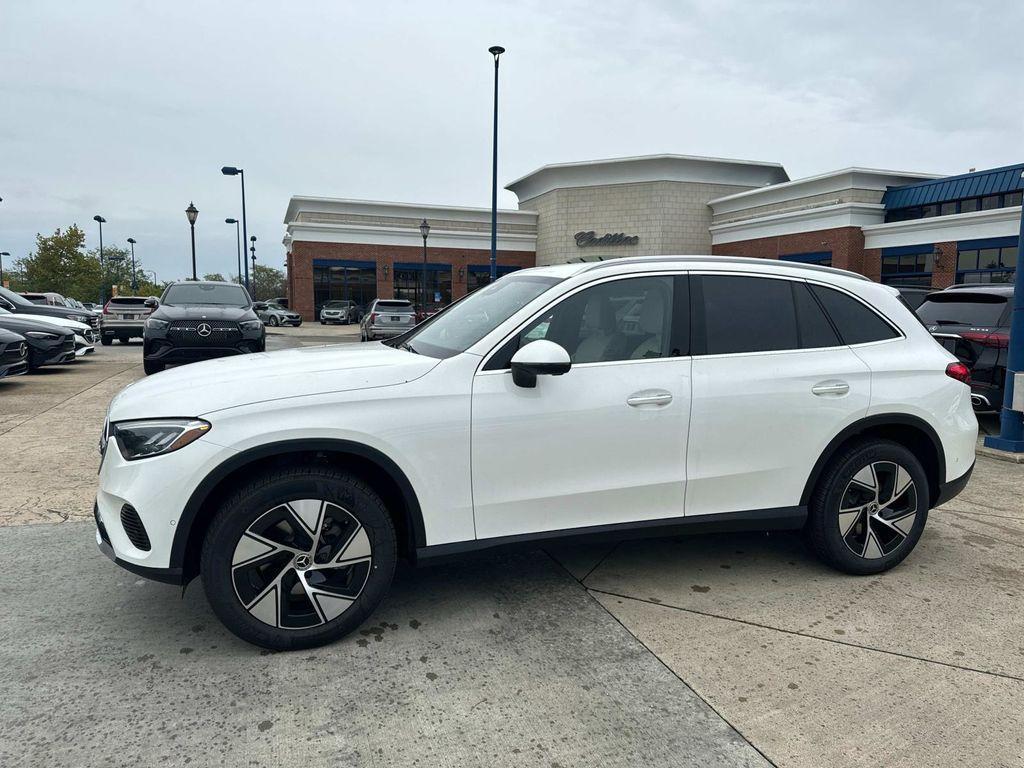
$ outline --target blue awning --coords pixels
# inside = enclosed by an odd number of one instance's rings
[[[920,206],[969,198],[1024,190],[1024,179],[1021,175],[1024,170],[1024,163],[1016,165],[982,171],[896,187],[889,187],[883,196],[882,202],[888,210]]]

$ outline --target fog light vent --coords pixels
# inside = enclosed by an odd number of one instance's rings
[[[136,510],[130,504],[125,504],[122,508],[120,514],[121,523],[129,539],[136,548],[143,551],[148,551],[152,548],[148,535],[142,522]]]

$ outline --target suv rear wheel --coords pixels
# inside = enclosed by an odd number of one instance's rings
[[[294,467],[277,470],[240,488],[218,511],[205,539],[201,557],[201,570],[206,594],[215,613],[232,632],[250,643],[278,650],[306,648],[333,642],[357,628],[383,599],[391,583],[397,559],[396,536],[391,518],[379,497],[357,477],[326,467]]]
[[[876,574],[894,567],[911,552],[919,540],[926,522],[929,502],[927,477],[919,460],[905,447],[892,441],[878,439],[856,444],[846,449],[830,463],[820,479],[810,502],[806,533],[810,546],[821,559],[836,569],[853,574]]]

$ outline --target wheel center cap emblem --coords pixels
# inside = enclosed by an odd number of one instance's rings
[[[308,568],[311,564],[311,557],[307,554],[300,554],[295,557],[294,566],[299,570],[304,570]]]
[[[871,503],[868,508],[869,514],[877,514],[879,510],[879,507],[877,503]]]
[[[201,323],[197,328],[198,335],[204,337],[208,337],[212,332],[212,327],[207,323]]]

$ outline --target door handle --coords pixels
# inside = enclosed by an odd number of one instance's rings
[[[848,393],[850,388],[848,383],[840,381],[830,381],[821,383],[816,385],[811,388],[812,393],[819,396],[832,395],[843,395]]]
[[[659,406],[666,405],[672,401],[673,397],[671,393],[661,390],[645,390],[634,394],[627,398],[627,404],[632,407],[638,407],[648,405]]]

